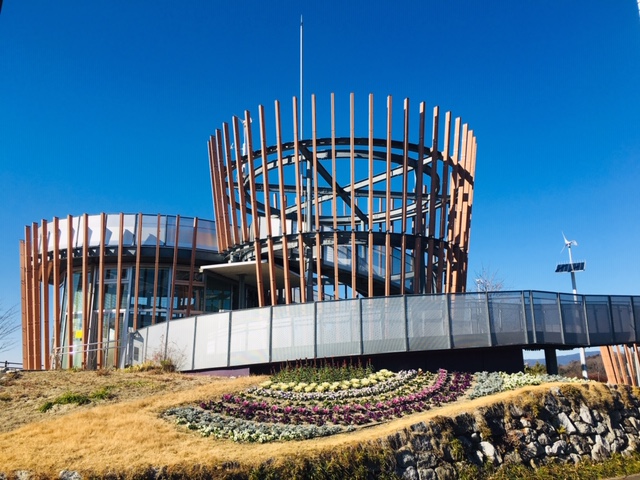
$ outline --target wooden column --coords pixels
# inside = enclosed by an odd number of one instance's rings
[[[443,280],[446,283],[445,252],[451,247],[445,246],[447,218],[447,198],[449,186],[449,169],[450,159],[449,155],[450,147],[451,119],[451,112],[445,113],[445,130],[444,145],[442,150],[443,158],[441,195],[440,219],[438,239],[440,243],[438,254],[438,272],[436,290],[439,294],[444,292]]]
[[[31,299],[33,296],[33,281],[31,278],[33,274],[33,262],[31,258],[31,227],[25,225],[24,230],[24,249],[23,253],[25,268],[25,298],[24,321],[23,330],[24,328],[23,341],[26,347],[22,352],[23,359],[22,366],[28,370],[33,369],[33,343],[31,339],[33,335],[33,329],[32,325],[33,319],[33,302]]]
[[[401,245],[401,252],[400,293],[405,294],[406,272],[406,243],[407,221],[407,187],[409,144],[409,100],[407,97],[404,102],[404,124],[403,147],[402,182],[402,196],[401,219],[401,232],[402,236]]]
[[[67,218],[67,302],[67,349],[68,357],[67,368],[73,368],[73,353],[74,331],[74,320],[73,322],[74,304],[73,256],[74,244],[74,239],[73,218],[70,214]]]
[[[134,287],[134,299],[133,322],[133,326],[134,330],[138,330],[139,326],[138,317],[139,292],[140,270],[141,253],[142,233],[142,224],[143,216],[140,212],[137,217],[137,231],[135,236],[136,240],[136,253],[135,272]]]
[[[386,233],[385,242],[386,261],[385,266],[385,296],[391,295],[391,279],[393,266],[392,262],[393,254],[390,239],[392,228],[390,216],[392,208],[391,192],[392,188],[391,168],[392,158],[392,98],[389,94],[387,98],[387,131],[386,154],[386,189],[385,206],[386,210],[385,223],[385,229]]]
[[[284,283],[285,303],[288,304],[292,303],[291,289],[291,285],[288,242],[287,237],[286,198],[284,190],[284,170],[282,146],[281,125],[280,108],[280,104],[276,99],[275,104],[276,138],[277,144],[278,174],[280,205],[280,219],[282,227],[282,253],[284,273]]]
[[[89,274],[88,265],[88,245],[89,241],[88,236],[88,216],[85,212],[82,217],[83,223],[83,234],[82,257],[82,346],[83,353],[82,358],[82,369],[86,368],[87,364],[87,357],[89,345],[89,337],[88,333],[89,325],[89,283],[88,278]]]
[[[355,232],[356,228],[355,219],[355,210],[356,206],[355,201],[355,151],[355,105],[354,93],[351,93],[350,98],[350,185],[351,183],[350,192],[351,208],[350,215],[351,237],[351,276],[352,298],[357,298],[357,249]]]
[[[296,179],[295,183],[296,189],[296,204],[298,247],[300,286],[300,299],[301,303],[306,303],[306,280],[304,264],[305,260],[305,249],[302,232],[303,230],[303,224],[301,204],[302,195],[301,188],[300,148],[299,141],[299,131],[298,104],[297,99],[294,95],[293,100],[293,116],[294,120],[293,125],[294,130],[295,170]]]
[[[50,370],[50,332],[49,301],[49,269],[48,256],[49,246],[47,221],[43,218],[41,231],[42,233],[41,256],[42,262],[42,290],[43,308],[43,331],[44,353],[44,370]]]
[[[177,273],[177,265],[179,245],[179,238],[180,216],[177,214],[176,219],[175,236],[173,256],[172,269],[170,290],[169,309],[167,319],[167,323],[173,319],[173,314],[174,308],[173,308],[175,293],[175,289]]]
[[[453,155],[451,159],[451,173],[448,224],[448,242],[446,284],[445,293],[452,293],[454,290],[454,279],[455,275],[454,268],[454,262],[457,254],[455,250],[455,238],[457,217],[456,206],[457,205],[459,169],[458,161],[460,136],[461,121],[459,117],[455,119],[454,136],[454,148]]]
[[[320,233],[321,229],[320,220],[322,206],[319,202],[318,185],[319,181],[318,174],[317,140],[316,96],[312,94],[312,135],[313,155],[314,195],[313,193],[314,201],[315,214],[312,213],[315,220],[314,224],[316,233],[315,238],[316,262],[318,301],[324,301],[324,287],[322,279],[322,263],[323,265],[321,237]]]
[[[239,145],[241,145],[240,140],[239,132],[238,117],[233,116],[234,142],[236,146],[235,150],[236,154],[236,161],[238,197],[240,212],[240,221],[242,242],[245,243],[249,241],[248,225],[246,207],[245,188],[245,184],[243,168],[243,160],[240,153]]]
[[[368,296],[373,298],[374,294],[374,288],[373,275],[374,271],[373,258],[373,251],[374,247],[373,238],[373,218],[374,214],[373,191],[374,184],[373,180],[374,162],[373,158],[374,148],[374,111],[373,94],[369,94],[369,112],[368,145],[368,168],[369,172],[368,177],[368,223],[367,227],[368,233]]]
[[[263,179],[264,209],[264,218],[266,223],[267,253],[268,258],[269,284],[270,299],[271,305],[277,305],[277,291],[275,258],[273,244],[272,218],[271,215],[271,202],[269,184],[269,177],[266,136],[266,129],[264,115],[264,107],[260,104],[259,109],[260,141],[261,141],[261,158]],[[255,181],[255,172],[253,180]]]
[[[428,213],[429,219],[428,229],[427,266],[427,271],[426,288],[428,293],[435,293],[433,281],[433,260],[435,247],[435,243],[436,212],[435,207],[437,198],[438,184],[438,173],[437,162],[439,153],[438,149],[439,125],[439,107],[435,106],[433,112],[433,125],[431,155],[431,178],[429,198],[429,209]]]
[[[156,241],[155,253],[154,272],[153,301],[152,314],[152,325],[156,324],[157,295],[159,275],[159,264],[160,248],[161,216],[159,213],[157,216]]]
[[[32,295],[33,307],[33,320],[34,356],[34,370],[42,370],[42,349],[41,344],[42,340],[41,333],[41,306],[40,302],[41,298],[40,285],[40,281],[41,267],[39,259],[39,244],[38,227],[37,223],[32,223],[32,255],[33,259],[32,278],[33,297]]]
[[[332,199],[333,235],[333,246],[334,268],[334,299],[340,299],[339,288],[340,284],[339,279],[339,247],[338,243],[337,202],[338,201],[336,180],[337,176],[336,149],[336,137],[335,114],[335,94],[331,92],[331,146],[332,168]]]
[[[22,322],[22,364],[25,369],[29,361],[29,344],[28,340],[29,332],[29,328],[27,322],[29,318],[27,314],[28,310],[27,293],[27,256],[25,242],[24,240],[20,240],[20,311]]]
[[[98,368],[104,368],[104,361],[105,345],[108,350],[109,346],[107,342],[106,346],[103,341],[104,333],[104,315],[105,301],[104,297],[105,285],[105,268],[104,264],[105,258],[106,228],[106,213],[100,213],[100,237],[98,279],[95,283],[98,288],[98,322],[97,337],[98,353],[97,364]]]
[[[227,183],[223,159],[222,140],[222,134],[220,130],[216,130],[216,141],[215,150],[216,154],[213,160],[217,161],[217,166],[219,186],[219,190],[221,193],[220,203],[222,210],[222,219],[224,238],[225,250],[229,249],[232,243],[229,206],[229,196],[227,192]]]
[[[187,307],[186,316],[191,316],[192,307],[191,306],[192,302],[193,290],[193,280],[195,273],[195,264],[197,245],[198,220],[197,216],[194,220],[192,238],[192,243],[190,264],[189,273],[188,298],[188,302]]]
[[[211,184],[214,210],[214,217],[216,220],[216,237],[219,251],[225,251],[222,221],[223,217],[222,208],[220,205],[220,201],[221,193],[219,193],[218,188],[219,183],[215,157],[215,147],[216,141],[215,136],[210,136],[210,139],[208,143],[210,166]]]
[[[53,304],[54,329],[53,338],[53,345],[56,356],[60,356],[61,339],[60,340],[62,318],[61,317],[60,292],[60,269],[61,271],[59,244],[60,235],[59,228],[59,219],[54,216],[53,221]],[[58,368],[62,365],[56,364]]]
[[[249,173],[250,192],[251,202],[251,213],[254,237],[254,248],[256,264],[256,282],[257,286],[259,307],[266,306],[262,278],[261,249],[259,221],[260,216],[258,211],[253,152],[252,134],[251,127],[251,119],[249,111],[245,111],[245,126],[247,134],[247,161]]]
[[[424,262],[424,256],[422,240],[428,234],[425,230],[425,224],[423,216],[423,196],[424,160],[425,156],[424,147],[425,115],[426,104],[421,102],[419,108],[419,129],[418,160],[416,163],[415,208],[414,227],[413,232],[416,236],[415,240],[414,257],[414,293],[423,293],[425,286],[423,283],[423,277],[425,273]],[[432,166],[433,164],[434,148],[432,147],[431,152]],[[432,198],[429,198],[429,205],[432,205]],[[427,265],[431,265],[431,260],[429,257]],[[429,294],[429,287],[427,287],[427,291]],[[431,175],[433,178],[433,168]],[[429,277],[429,273],[427,273],[427,278]]]
[[[120,327],[121,323],[126,323],[122,326],[127,329],[126,320],[126,308],[122,320],[120,317],[121,313],[122,293],[122,263],[124,236],[124,213],[119,213],[119,227],[117,256],[116,293],[116,309],[115,332],[116,343],[114,355],[114,367],[119,367],[119,360],[121,344],[121,334]]]
[[[229,213],[230,217],[230,226],[232,233],[230,239],[233,246],[240,244],[239,233],[240,229],[238,225],[237,208],[236,198],[234,190],[234,175],[233,177],[234,166],[231,154],[231,149],[229,129],[227,123],[223,123],[224,146],[225,170],[226,186],[228,190],[230,209]]]

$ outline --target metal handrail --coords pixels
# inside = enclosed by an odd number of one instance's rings
[[[73,354],[74,355],[83,355],[86,353],[97,352],[101,351],[105,352],[110,348],[116,348],[118,342],[115,340],[109,340],[107,341],[93,342],[80,344],[68,345],[54,348],[50,356],[50,364],[52,369],[58,369],[62,368],[62,359],[63,355]]]

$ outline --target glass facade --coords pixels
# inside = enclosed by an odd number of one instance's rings
[[[237,307],[238,286],[232,282],[218,278],[196,271],[191,275],[188,269],[177,268],[173,288],[173,299],[171,299],[172,267],[160,266],[157,270],[151,266],[141,266],[136,278],[136,266],[126,266],[120,270],[120,293],[118,289],[118,272],[116,268],[105,268],[102,287],[104,299],[101,329],[100,324],[98,268],[92,269],[87,280],[87,304],[92,305],[90,321],[85,332],[83,322],[84,284],[81,271],[77,270],[73,272],[73,320],[69,334],[67,318],[67,296],[66,277],[61,287],[62,309],[61,328],[62,352],[61,360],[66,366],[71,353],[71,366],[81,368],[86,360],[75,353],[83,353],[83,349],[101,350],[107,364],[114,364],[116,343],[123,345],[126,340],[129,329],[139,329],[167,321],[170,315],[174,319],[214,312],[227,311]],[[121,296],[118,309],[118,292]]]

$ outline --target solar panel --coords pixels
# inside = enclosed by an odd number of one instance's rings
[[[585,270],[585,262],[573,262],[575,263],[562,264],[558,264],[556,268],[555,273],[567,273],[581,271]]]

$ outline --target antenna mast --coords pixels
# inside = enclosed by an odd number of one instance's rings
[[[311,198],[312,184],[312,170],[311,159],[307,158],[305,163],[306,167],[305,205],[306,215],[305,214],[306,225],[305,232],[311,232],[312,218],[312,214],[311,210],[312,206]],[[304,92],[303,87],[303,68],[304,64],[303,60],[304,44],[303,38],[304,34],[303,27],[303,17],[301,14],[300,25],[300,116],[300,138],[304,138],[303,96]],[[313,275],[313,247],[307,247],[306,252],[307,259],[306,284],[306,302],[314,302]]]

